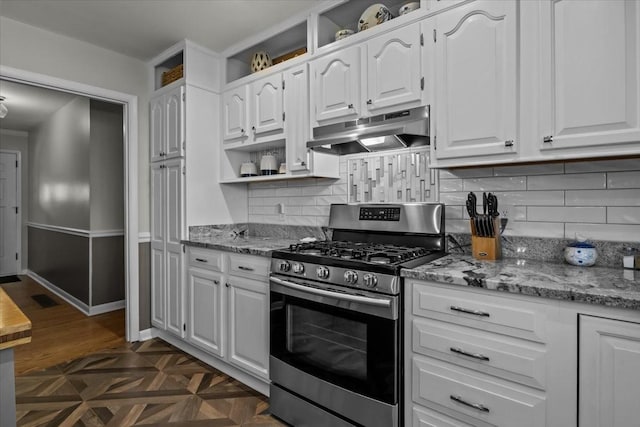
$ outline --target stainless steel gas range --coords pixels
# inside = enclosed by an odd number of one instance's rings
[[[401,425],[402,381],[402,319],[403,283],[399,270],[417,266],[445,255],[444,204],[409,203],[405,204],[337,204],[331,206],[329,223],[333,240],[298,244],[272,253],[270,279],[270,410],[273,415],[296,427],[333,426],[397,427]]]

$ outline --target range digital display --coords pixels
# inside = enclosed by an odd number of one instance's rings
[[[400,221],[400,217],[401,207],[361,207],[359,214],[359,220],[391,221]]]

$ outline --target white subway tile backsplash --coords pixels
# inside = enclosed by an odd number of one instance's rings
[[[470,234],[470,224],[468,220],[464,220],[446,219],[445,222],[445,229],[447,233],[461,233]]]
[[[333,203],[347,203],[346,197],[340,196],[321,196],[316,198],[316,205],[323,206],[328,206]]]
[[[607,174],[607,188],[613,189],[628,188],[640,188],[640,170],[636,171],[618,172],[611,172]]]
[[[340,185],[332,185],[331,187],[332,191],[332,195],[347,196],[347,188],[346,181],[344,184]]]
[[[566,206],[640,206],[640,188],[636,189],[604,190],[580,190],[566,191]]]
[[[458,192],[456,193],[441,193],[439,197],[440,198],[439,202],[443,203],[446,205],[461,205],[459,206],[465,205],[467,198],[467,192]]]
[[[483,168],[475,168],[453,169],[447,170],[443,169],[439,170],[440,179],[469,178],[478,177],[489,177],[493,175],[493,169],[489,167],[485,167]]]
[[[328,206],[306,206],[300,207],[301,211],[300,210],[300,215],[313,216],[329,216],[330,206],[326,205]]]
[[[250,189],[249,192],[249,197],[275,197],[276,195],[276,189],[274,188],[264,188],[258,187],[260,188]]]
[[[606,189],[606,173],[592,173],[590,174],[578,174],[529,176],[527,180],[527,190],[559,190],[582,189]]]
[[[572,223],[588,222],[593,223],[603,223],[607,222],[606,207],[556,207],[548,206],[542,207],[532,206],[527,208],[526,220],[531,221],[546,221]]]
[[[605,160],[591,161],[571,162],[565,163],[565,173],[575,173],[617,171],[622,171],[631,170],[635,171],[640,170],[640,159],[627,159]]]
[[[640,207],[607,207],[607,223],[614,224],[640,224]],[[640,239],[640,236],[637,237]]]
[[[564,173],[564,165],[561,163],[554,163],[550,164],[520,165],[494,167],[494,176],[520,176],[543,175],[555,175]]]
[[[463,191],[463,179],[440,179],[440,192],[456,192]]]
[[[531,222],[509,221],[503,235],[524,236],[543,238],[560,238],[564,237],[564,230],[565,224],[560,222]]]
[[[468,192],[471,191],[485,191],[489,192],[521,190],[526,190],[526,177],[522,176],[516,177],[500,177],[480,178],[464,179],[463,190]]]
[[[276,191],[276,196],[280,197],[287,196],[301,196],[302,194],[302,188],[304,187],[285,187],[281,188],[277,188]]]
[[[577,224],[566,224],[565,229],[565,238],[569,239],[584,238],[588,240],[598,240],[631,242],[640,241],[640,224],[621,225],[617,224],[598,224],[581,223]]]
[[[465,214],[466,213],[466,209],[460,206],[452,206],[449,205],[445,206],[445,218],[448,220],[454,220],[463,219],[464,217],[463,210]]]
[[[523,191],[521,192],[498,192],[494,193],[498,198],[499,205],[533,206],[560,206],[564,205],[564,191]]]
[[[332,195],[332,189],[330,185],[313,185],[315,186],[302,187],[301,195],[306,196],[313,196]]]
[[[312,197],[289,197],[287,201],[287,205],[296,206],[315,206],[316,204],[316,199]]]

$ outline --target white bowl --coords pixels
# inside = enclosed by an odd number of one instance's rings
[[[358,31],[362,31],[387,21],[392,19],[393,17],[390,11],[385,5],[377,3],[372,5],[364,11],[360,18],[358,22]]]
[[[349,36],[354,34],[354,31],[349,29],[340,29],[342,30],[338,30],[335,34],[335,41],[337,41],[345,38]]]
[[[581,266],[591,266],[595,264],[598,256],[596,248],[589,244],[581,243],[577,244],[573,244],[564,248],[564,257],[566,262],[572,265]]]
[[[399,8],[399,15],[403,15],[412,11],[419,9],[421,3],[417,2],[411,2],[405,4]]]

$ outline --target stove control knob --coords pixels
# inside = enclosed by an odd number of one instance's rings
[[[279,271],[283,272],[287,272],[290,271],[291,267],[291,264],[287,261],[280,261],[278,265],[278,267]]]
[[[297,274],[301,274],[304,273],[304,265],[300,263],[294,263],[293,266],[293,272]]]
[[[324,266],[320,266],[316,268],[316,273],[318,278],[323,279],[328,279],[329,275],[330,272],[328,268]]]
[[[344,274],[344,279],[346,283],[351,284],[356,284],[358,280],[358,276],[356,272],[351,270],[347,270]]]
[[[378,282],[377,277],[377,276],[373,274],[368,273],[363,275],[363,280],[366,287],[372,288],[376,287]]]

